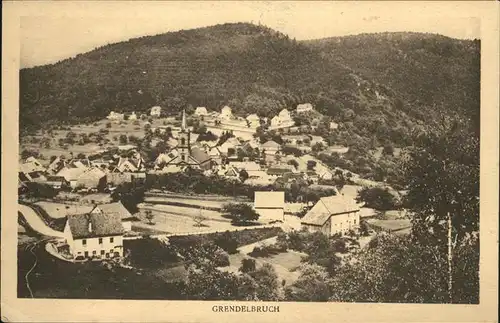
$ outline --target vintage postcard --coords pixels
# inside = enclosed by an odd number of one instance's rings
[[[8,322],[255,322],[370,322],[496,322],[498,313],[498,14],[498,2],[285,2],[176,1],[42,2],[3,2],[2,111],[2,320]]]

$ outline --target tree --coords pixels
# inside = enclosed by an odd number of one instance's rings
[[[236,223],[246,223],[258,220],[259,216],[251,206],[245,203],[230,203],[223,206],[222,211],[228,214],[231,219]]]
[[[128,140],[127,135],[123,134],[119,136],[119,143],[123,145],[127,144],[128,142]]]
[[[329,278],[328,274],[323,267],[315,264],[303,264],[300,268],[301,273],[297,281],[292,285],[288,287],[285,291],[287,301],[299,301],[322,302],[328,301],[330,296],[329,285],[328,287]]]
[[[398,203],[395,197],[387,188],[377,187],[365,187],[358,192],[357,200],[358,202],[362,201],[366,203],[366,206],[375,209],[384,211],[393,209],[398,207]]]
[[[454,287],[458,282],[453,277],[454,249],[479,231],[479,136],[474,123],[469,123],[463,120],[455,120],[451,122],[443,121],[443,130],[439,132],[433,132],[419,137],[415,144],[415,148],[411,150],[404,166],[408,184],[408,192],[405,203],[412,211],[412,232],[415,239],[432,242],[439,247],[439,253],[447,255],[448,269],[448,299],[451,303],[455,298]]]
[[[296,160],[292,159],[288,161],[287,164],[294,166],[297,170],[299,166],[299,164]]]
[[[246,181],[247,180],[249,176],[248,172],[244,169],[242,169],[239,173],[240,178],[242,182]]]
[[[310,170],[314,170],[315,166],[316,168],[317,162],[313,160],[308,160],[307,163],[307,169]]]
[[[202,214],[202,210],[200,207],[200,211],[199,214],[194,217],[193,218],[194,223],[195,221],[195,225],[193,226],[200,227],[207,226],[202,223],[209,219],[208,218]]]
[[[325,149],[324,148],[324,147],[322,143],[318,142],[319,143],[315,143],[312,147],[312,151],[315,152],[319,152]]]
[[[367,224],[366,220],[361,220],[360,223],[360,231],[361,235],[366,236],[370,235],[369,234],[369,230],[370,230],[368,223]]]
[[[352,255],[330,281],[331,301],[354,302],[443,303],[448,301],[447,266],[447,259],[446,254],[439,251],[440,247],[429,241],[419,241],[389,234],[379,235],[376,243],[363,250],[357,255]],[[458,245],[456,253],[460,256],[454,269],[454,275],[465,279],[456,281],[454,285],[454,303],[477,303],[479,294],[477,265],[472,265],[479,256],[474,250],[477,246],[476,241],[469,244]],[[465,253],[469,256],[468,266],[458,265],[459,261],[463,261]],[[356,261],[350,261],[352,257],[356,257]]]
[[[394,147],[392,145],[388,144],[383,147],[382,154],[385,155],[393,156],[394,154]]]
[[[240,272],[244,273],[248,273],[252,272],[256,270],[256,264],[255,259],[249,258],[243,258],[241,262],[241,266],[239,269]]]
[[[112,126],[111,122],[107,122],[106,124],[106,128],[111,128]]]
[[[151,225],[155,223],[152,222],[154,218],[154,215],[152,211],[148,209],[149,210],[145,210],[145,216],[148,221],[148,223]]]
[[[280,300],[279,288],[278,277],[276,271],[272,265],[268,263],[264,263],[261,267],[254,271],[248,274],[256,281],[258,287],[256,292],[258,300],[269,301],[276,301]]]

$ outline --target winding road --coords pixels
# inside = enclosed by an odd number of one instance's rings
[[[50,237],[64,238],[63,232],[54,230],[47,225],[36,212],[35,210],[28,206],[22,204],[18,204],[18,208],[19,212],[23,215],[25,219],[31,228],[37,232],[45,236]]]

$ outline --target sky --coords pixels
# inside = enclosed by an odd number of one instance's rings
[[[436,7],[433,3],[417,2],[417,5],[390,1],[384,2],[315,2],[311,1],[293,2],[235,2],[227,1],[213,2],[209,1],[197,2],[163,2],[159,1],[143,2],[128,2],[120,1],[100,3],[79,1],[80,2],[36,3],[28,3],[20,19],[21,68],[53,63],[91,50],[99,46],[126,40],[137,37],[232,22],[248,22],[259,23],[280,31],[298,40],[310,39],[366,33],[407,31],[436,33],[455,38],[466,39],[480,38],[479,19],[469,17],[458,8],[450,14],[449,8]]]

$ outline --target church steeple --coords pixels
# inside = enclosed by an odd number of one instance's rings
[[[181,130],[184,131],[185,131],[187,127],[186,126],[186,122],[185,109],[183,109],[182,116]]]
[[[191,148],[190,145],[190,132],[187,127],[186,117],[185,113],[184,109],[182,113],[181,130],[178,135],[178,144],[177,148],[179,152],[181,159],[183,162],[187,162],[189,157]]]

